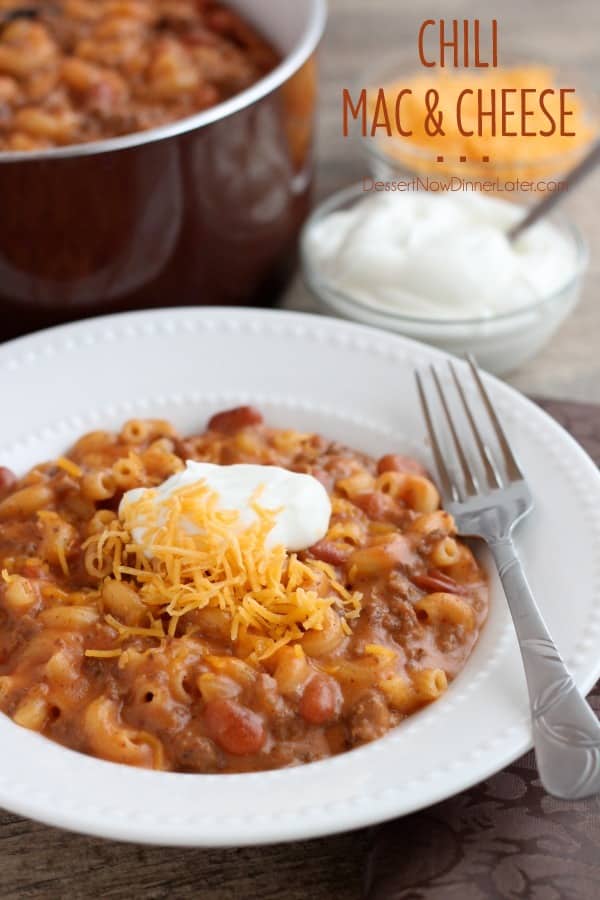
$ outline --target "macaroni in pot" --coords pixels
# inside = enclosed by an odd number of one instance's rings
[[[39,0],[34,4],[21,0],[0,0],[0,151],[23,151],[93,141],[148,129],[204,110],[247,88],[275,67],[279,59],[274,49],[236,13],[215,0]]]

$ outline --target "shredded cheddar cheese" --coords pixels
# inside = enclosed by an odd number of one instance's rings
[[[390,109],[400,91],[408,89],[412,92],[404,97],[402,103],[403,129],[411,133],[402,139],[393,115],[390,120],[392,138],[383,137],[382,150],[419,173],[436,172],[486,176],[500,175],[508,179],[551,178],[573,164],[598,133],[598,122],[576,93],[568,99],[572,112],[569,119],[570,136],[561,135],[559,127],[550,135],[548,114],[555,122],[559,121],[561,100],[557,90],[557,77],[553,70],[544,66],[525,65],[505,68],[492,68],[474,71],[445,69],[415,73],[413,77],[386,85],[383,90]],[[518,98],[522,89],[529,92],[526,126],[521,125],[518,110],[509,119],[510,133],[503,135],[500,119],[500,100],[495,118],[488,113],[494,107],[493,97],[499,98],[502,89],[513,91],[511,97]],[[445,110],[444,131],[432,137],[428,130],[423,98],[432,87],[437,91],[440,109]],[[483,92],[483,107],[489,111],[484,117],[484,132],[478,136],[478,91]],[[375,114],[378,94],[375,88],[368,90],[368,102],[371,115]],[[458,127],[456,111],[461,96],[462,119],[468,135]],[[528,137],[523,137],[517,131],[523,127],[527,127]],[[544,92],[543,106],[536,100]],[[456,165],[462,157],[463,161],[457,171]]]
[[[300,640],[308,630],[322,631],[332,608],[339,613],[345,633],[351,631],[347,622],[360,614],[361,594],[347,590],[337,579],[333,567],[318,561],[300,561],[296,553],[287,553],[283,545],[268,548],[265,541],[275,523],[277,511],[262,508],[256,496],[251,504],[256,518],[250,525],[241,529],[238,511],[218,509],[218,497],[203,481],[180,489],[162,502],[158,513],[154,490],[148,490],[124,509],[121,522],[116,521],[99,535],[93,535],[84,546],[93,548],[94,565],[101,571],[109,560],[113,580],[131,579],[149,615],[146,627],[133,627],[108,614],[104,620],[116,631],[119,643],[135,636],[163,638],[175,636],[185,616],[210,608],[221,610],[227,620],[232,641],[237,641],[240,654],[254,661],[267,658],[288,643]],[[139,535],[139,523],[143,523],[143,542],[134,541],[133,530]],[[98,655],[100,651],[87,651],[87,655]]]

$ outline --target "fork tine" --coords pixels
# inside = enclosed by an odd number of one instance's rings
[[[494,464],[492,456],[488,447],[485,443],[477,426],[467,400],[466,395],[453,363],[449,359],[448,363],[456,388],[461,400],[466,416],[468,420],[483,463],[488,484],[491,489],[496,489],[501,488],[502,484],[499,474]]]
[[[419,396],[425,421],[431,444],[440,483],[443,493],[457,502],[460,498],[458,490],[452,479],[444,461],[443,455],[438,441],[426,395],[424,389],[421,377],[419,371],[414,371]]]
[[[501,449],[509,480],[523,479],[523,475],[516,461],[503,428],[500,422],[482,381],[476,361],[472,355],[468,353],[467,358],[470,368],[491,421],[498,441]]]
[[[443,389],[437,372],[434,366],[431,364],[431,371],[450,430],[455,448],[464,477],[467,495],[472,496],[478,493],[478,486],[475,478],[472,472],[457,433]]]

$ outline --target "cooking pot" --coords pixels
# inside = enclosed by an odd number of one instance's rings
[[[4,338],[61,321],[125,309],[172,305],[272,304],[292,273],[298,232],[308,212],[312,175],[312,142],[316,95],[315,52],[323,31],[326,14],[325,0],[241,0],[229,4],[271,40],[283,59],[273,71],[245,91],[199,114],[150,130],[96,142],[30,152],[0,153],[0,337]]]

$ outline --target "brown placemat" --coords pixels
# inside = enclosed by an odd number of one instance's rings
[[[322,839],[268,847],[221,850],[199,850],[147,847],[99,840],[52,829],[0,810],[0,899],[5,900],[87,900],[91,897],[132,900],[319,900],[472,900],[519,899],[528,900],[592,900],[600,895],[600,800],[570,804],[545,797],[538,783],[530,754],[508,769],[463,794],[414,815],[377,827]],[[539,401],[600,461],[600,407],[561,402]],[[599,693],[594,704],[600,712]]]
[[[537,776],[534,755],[531,751],[508,768],[470,790],[419,813],[383,825],[372,832],[365,870],[364,895],[369,900],[489,900],[495,898],[534,900],[597,900],[600,896],[600,797],[574,802],[557,800],[545,794]],[[599,465],[600,461],[600,406],[536,399],[537,402],[566,427]],[[590,696],[591,705],[600,715],[600,681]]]

